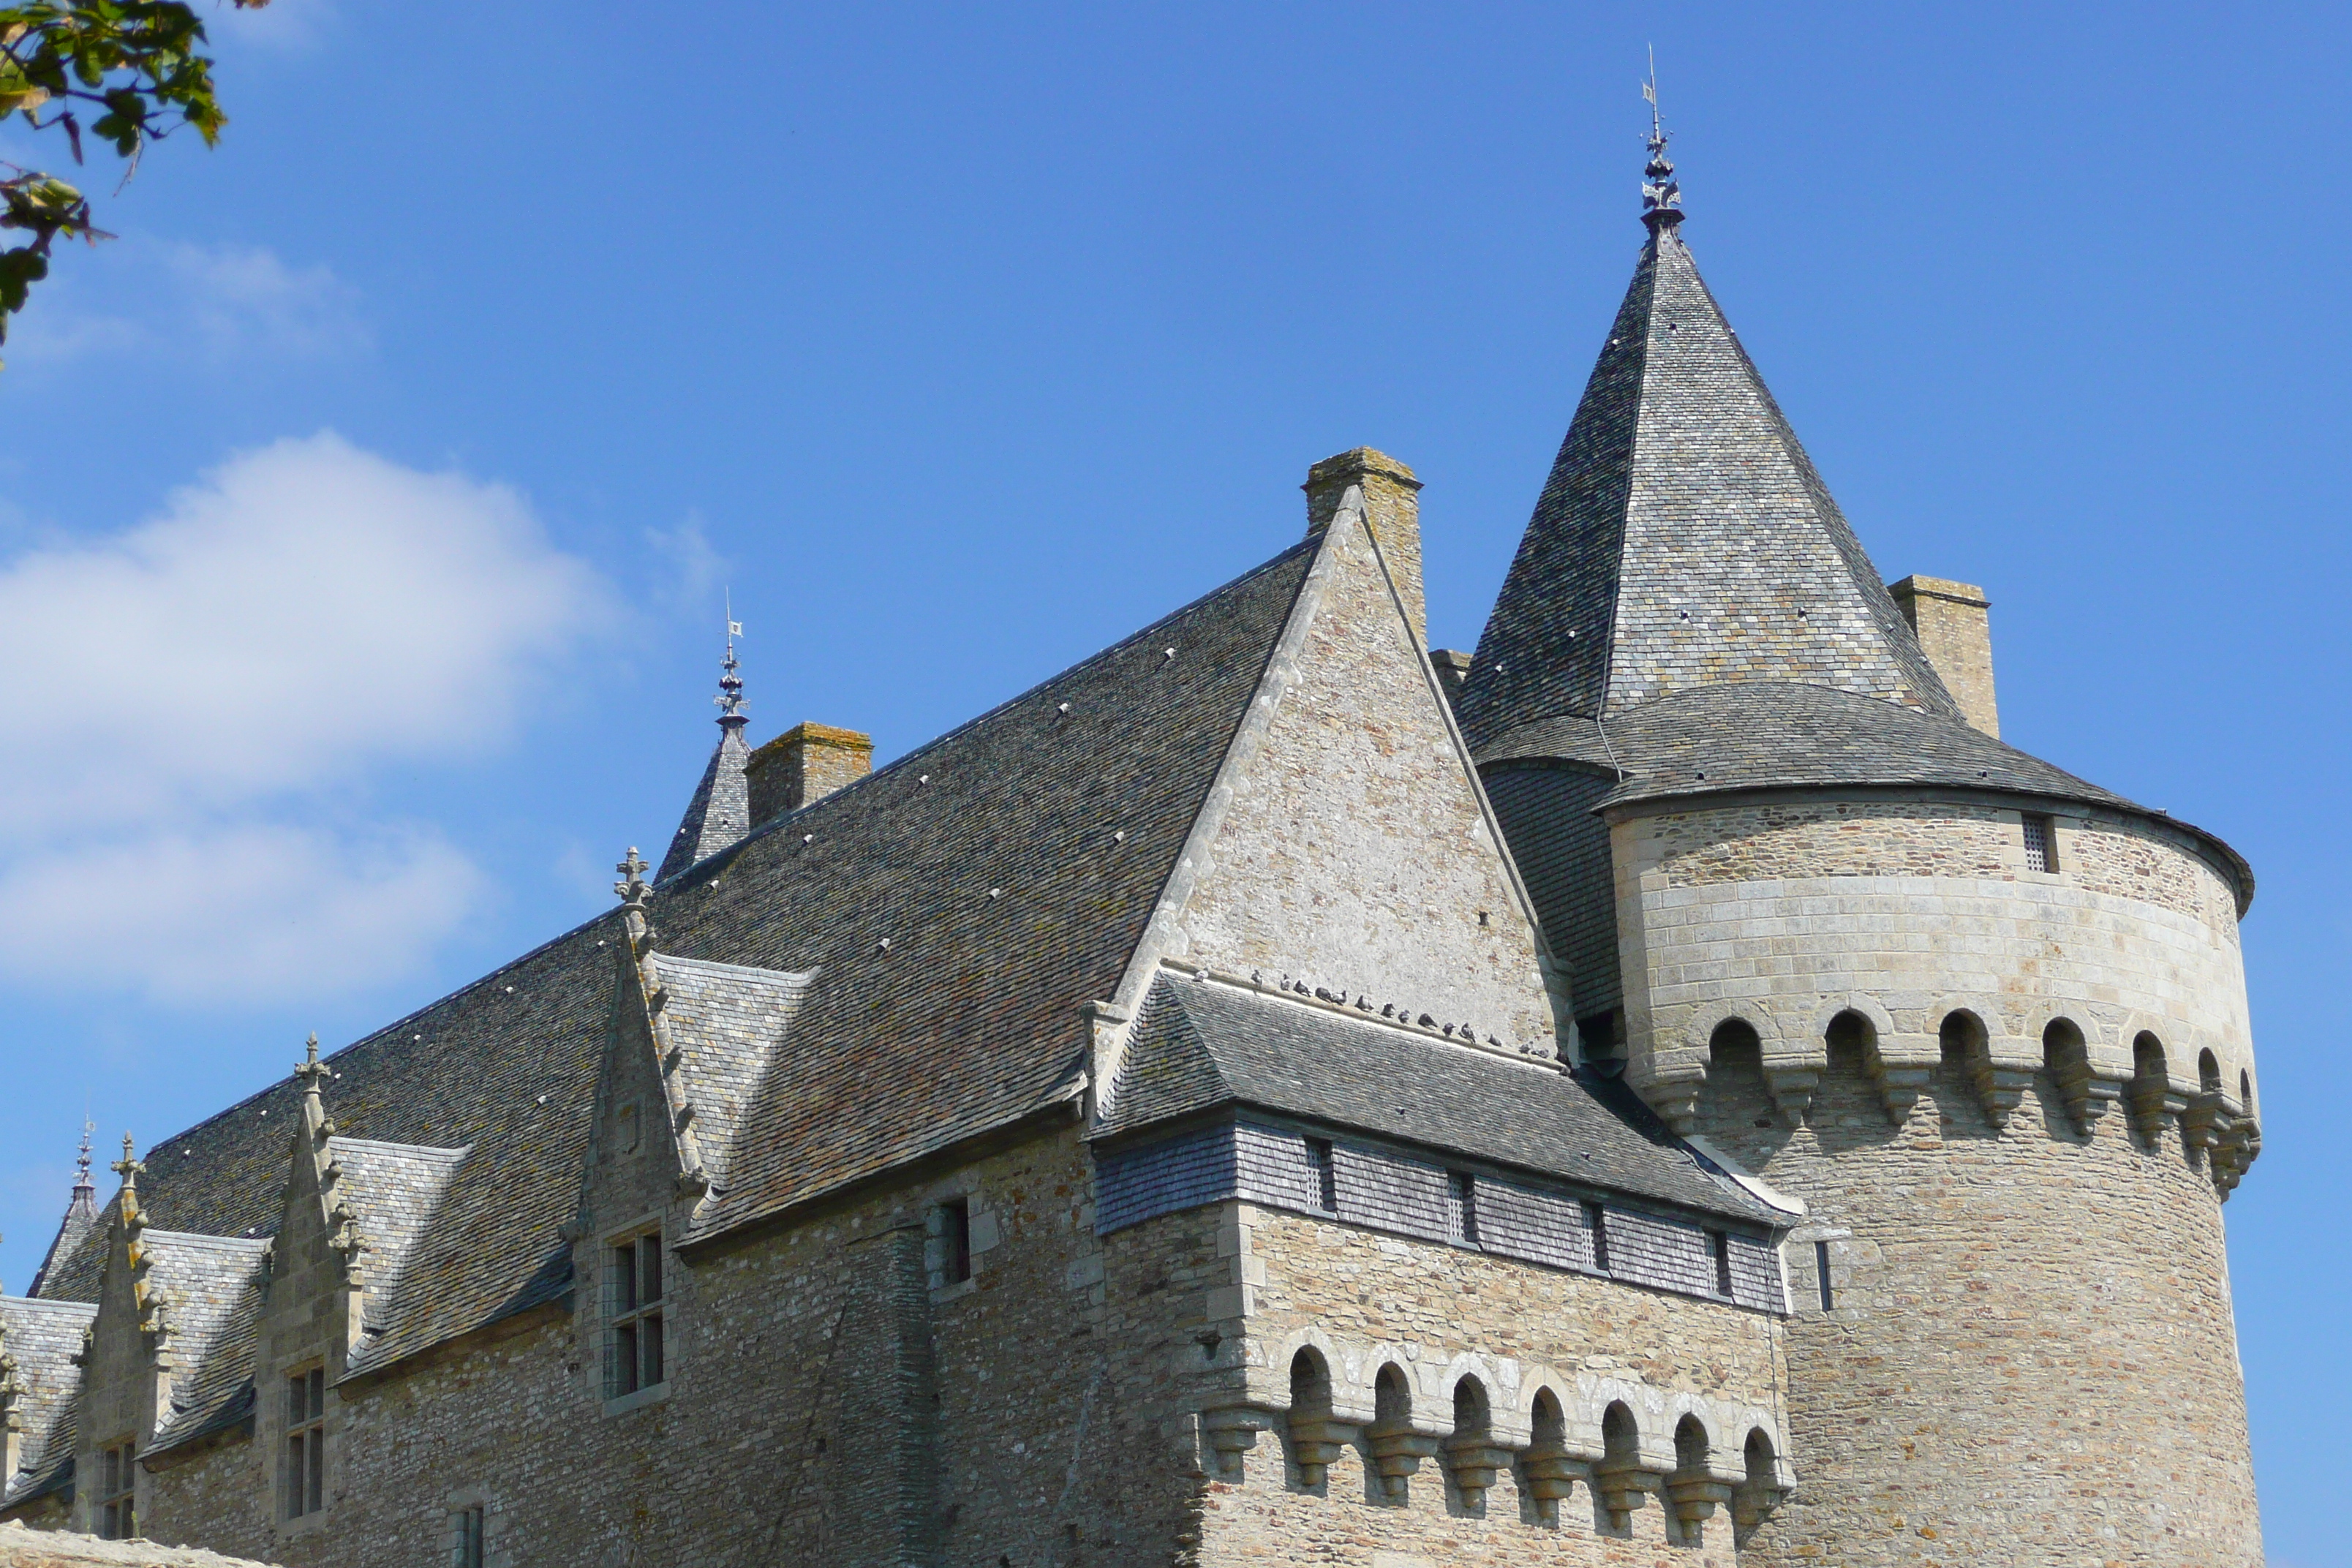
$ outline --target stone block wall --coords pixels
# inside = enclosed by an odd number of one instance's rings
[[[1752,1433],[1780,1455],[1781,1354],[1776,1317],[1238,1203],[1152,1222],[1121,1235],[1192,1259],[1194,1289],[1206,1280],[1191,1368],[1203,1477],[1200,1563],[1335,1561],[1412,1567],[1441,1562],[1528,1563],[1733,1563],[1738,1512],[1770,1500],[1749,1492],[1746,1449]],[[1328,1375],[1318,1405],[1302,1405],[1292,1369],[1303,1351]],[[1676,1447],[1686,1420],[1704,1433],[1695,1453]],[[1209,1217],[1214,1216],[1216,1268],[1203,1270]],[[1786,1483],[1786,1465],[1768,1463],[1766,1479]]]
[[[1746,1561],[1769,1564],[1959,1564],[2029,1568],[2068,1563],[2128,1568],[2260,1564],[2262,1552],[2218,1197],[2201,1160],[2169,1122],[2151,1143],[2116,1115],[2078,1131],[2050,1075],[2041,1074],[2003,1128],[1988,1120],[1964,1063],[1943,1061],[1898,1127],[1856,1049],[1837,1049],[1802,1123],[1777,1112],[1753,1046],[1718,1051],[1697,1107],[1700,1133],[1811,1210],[1786,1245],[1795,1312],[1786,1329],[1791,1454],[1803,1485],[1746,1546]],[[1823,1310],[1815,1261],[1827,1258],[1832,1307]]]
[[[236,1436],[150,1476],[142,1527],[163,1541],[197,1542],[300,1568],[407,1568],[447,1560],[457,1508],[483,1506],[491,1568],[555,1562],[635,1568],[664,1564],[923,1563],[968,1568],[1168,1560],[1169,1542],[1191,1531],[1200,1484],[1171,1394],[1171,1368],[1201,1349],[1181,1335],[1201,1304],[1180,1254],[1105,1245],[1095,1234],[1088,1156],[1074,1125],[959,1168],[890,1189],[726,1251],[670,1264],[672,1363],[666,1394],[612,1415],[602,1396],[596,1291],[525,1315],[340,1392],[331,1439],[329,1509],[292,1531],[276,1522],[269,1448]],[[968,1281],[947,1280],[931,1215],[949,1196],[970,1205],[974,1269]],[[1218,1274],[1213,1239],[1197,1272]]]

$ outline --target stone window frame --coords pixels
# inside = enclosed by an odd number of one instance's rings
[[[2021,810],[2019,814],[2023,869],[2031,876],[2054,878],[2061,874],[2065,862],[2062,856],[2058,818],[2051,814]]]
[[[325,1513],[330,1500],[324,1480],[327,1453],[326,1399],[326,1370],[323,1359],[316,1358],[284,1370],[278,1381],[281,1422],[278,1449],[277,1519],[281,1528],[299,1526]]]
[[[674,1331],[677,1303],[672,1287],[677,1268],[662,1216],[649,1214],[603,1234],[598,1247],[601,1354],[596,1384],[605,1415],[618,1415],[667,1399],[676,1377],[677,1336]],[[645,1379],[646,1326],[655,1325],[659,1378],[649,1382]],[[631,1363],[628,1389],[616,1392],[616,1363],[625,1334]],[[656,1295],[649,1300],[644,1296],[646,1246],[651,1242]],[[628,1294],[621,1291],[619,1251],[630,1248]]]
[[[966,1180],[942,1185],[929,1194],[925,1206],[925,1266],[930,1298],[936,1305],[953,1301],[976,1291],[990,1264],[987,1256],[1003,1239],[998,1214],[984,1201],[984,1193],[978,1184]],[[959,1255],[953,1226],[958,1213],[962,1218],[962,1247]],[[955,1267],[960,1258],[967,1268],[959,1279]]]
[[[453,1568],[512,1568],[513,1557],[508,1549],[506,1512],[483,1487],[468,1486],[453,1489],[443,1498],[448,1521],[449,1562]],[[470,1545],[476,1555],[466,1555]],[[469,1542],[469,1521],[473,1532]]]
[[[136,1536],[136,1496],[139,1468],[135,1436],[126,1436],[98,1448],[99,1466],[92,1491],[90,1527],[93,1533],[105,1540],[129,1540]]]

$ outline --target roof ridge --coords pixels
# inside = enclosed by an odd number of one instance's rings
[[[833,805],[869,792],[882,780],[902,773],[912,764],[1065,681],[1094,668],[1133,646],[1149,641],[1165,627],[1213,600],[1283,566],[1294,556],[1315,548],[1318,536],[1309,536],[1118,641],[1034,684],[1025,689],[793,812],[780,815],[754,826],[744,839],[690,868],[697,871],[706,865],[717,869],[733,859],[745,845],[775,833],[787,824],[803,824]],[[679,873],[680,882],[690,873]]]
[[[712,960],[694,958],[662,951],[656,947],[649,950],[649,955],[656,964],[680,966],[695,970],[772,983],[785,982],[804,985],[814,982],[816,970],[785,970],[759,966],[737,964]]]

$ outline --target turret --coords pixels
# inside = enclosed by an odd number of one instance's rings
[[[1487,788],[1576,997],[1580,1055],[1623,1078],[1675,1129],[1809,1206],[1785,1256],[1795,1298],[1787,1344],[1796,1496],[1743,1542],[1743,1563],[1847,1562],[2009,1561],[2029,1541],[2039,1561],[2261,1561],[2219,1206],[2255,1150],[2252,1056],[2236,928],[2253,889],[2246,864],[2221,840],[1998,742],[1981,591],[1921,576],[1890,595],[1696,269],[1662,132],[1653,137],[1645,245],[1457,703]],[[2117,1405],[2099,1385],[2162,1366],[2164,1396]]]

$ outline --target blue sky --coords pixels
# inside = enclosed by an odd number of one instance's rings
[[[2327,1157],[2347,918],[2345,310],[2347,20],[2328,8],[1738,6],[708,6],[655,16],[639,8],[288,0],[218,26],[230,130],[216,152],[170,142],[100,213],[120,241],[60,257],[0,373],[0,691],[6,1099],[0,1105],[0,1281],[23,1289],[62,1204],[85,1104],[107,1142],[180,1129],[285,1071],[310,1028],[336,1047],[602,908],[620,850],[665,843],[709,750],[722,593],[732,586],[757,739],[805,717],[871,731],[887,758],[1269,556],[1300,531],[1308,463],[1369,443],[1420,470],[1434,640],[1472,645],[1635,257],[1642,51],[1654,40],[1699,263],[1885,575],[1957,576],[1990,590],[2005,738],[2232,840],[2262,878],[2244,938],[2263,1087],[2265,1154],[2226,1210],[2267,1531],[2276,1563],[2337,1561],[2332,1415],[2352,1394],[2345,1163]],[[2158,1368],[2115,1405],[2167,1397]]]

